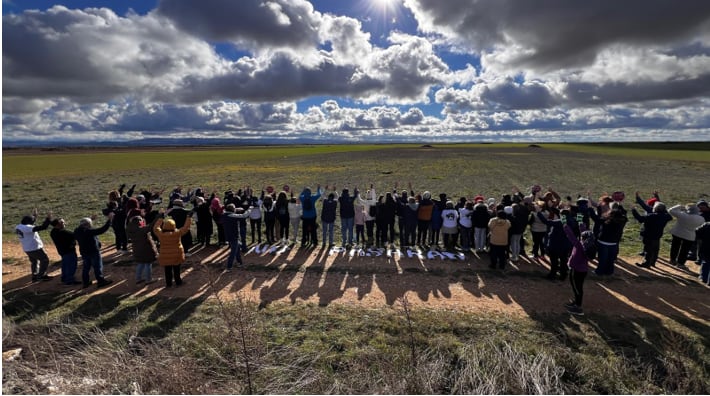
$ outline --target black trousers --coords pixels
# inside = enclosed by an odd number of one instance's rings
[[[583,294],[583,284],[587,275],[587,272],[574,271],[574,269],[570,269],[570,281],[574,297],[574,301],[576,306],[580,307],[582,306]]]
[[[165,270],[166,286],[171,287],[173,282],[173,277],[175,281],[175,284],[179,286],[183,283],[180,276],[180,264],[176,264],[178,265],[164,266]]]
[[[497,266],[502,269],[504,268],[507,262],[508,254],[508,245],[495,245],[491,244],[489,252],[490,260],[490,267],[494,268]]]
[[[568,270],[567,265],[568,257],[568,253],[552,252],[548,252],[550,260],[550,264],[551,268],[547,278],[554,278],[559,270],[560,279],[564,279],[567,275]]]
[[[646,239],[643,240],[644,246],[644,251],[645,253],[643,265],[650,266],[655,266],[656,261],[657,261],[660,248],[660,239],[654,239],[652,240]]]
[[[693,241],[687,240],[674,235],[672,237],[670,256],[671,262],[675,261],[679,265],[684,265],[687,259]]]

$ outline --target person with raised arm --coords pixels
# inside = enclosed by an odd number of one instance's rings
[[[225,238],[229,245],[230,251],[226,265],[226,271],[229,272],[232,270],[235,259],[239,266],[243,266],[243,262],[240,253],[240,221],[241,221],[249,217],[250,212],[241,210],[242,213],[237,213],[237,207],[231,203],[226,205],[222,217],[222,222],[224,226]]]
[[[61,282],[66,285],[75,285],[81,283],[75,279],[76,272],[78,265],[78,257],[76,251],[76,239],[73,232],[69,231],[63,218],[53,219],[51,223],[53,228],[50,235],[60,257],[62,262],[61,275]]]
[[[657,260],[660,248],[660,242],[664,232],[665,226],[672,220],[672,216],[668,212],[665,204],[657,200],[652,203],[652,207],[641,199],[637,192],[636,197],[639,204],[644,209],[645,214],[641,216],[636,207],[632,207],[632,214],[637,221],[642,224],[643,231],[642,234],[644,249],[644,259],[642,263],[636,263],[637,266],[647,268],[654,267]]]
[[[83,289],[88,287],[93,283],[90,279],[90,272],[93,268],[98,289],[111,283],[111,280],[105,279],[103,271],[103,262],[100,250],[101,246],[98,236],[106,232],[111,226],[114,217],[114,213],[109,213],[105,225],[99,228],[93,228],[93,218],[82,218],[79,223],[79,227],[74,230],[74,235],[79,246],[79,250],[82,257],[83,266],[82,267],[82,277]]]
[[[23,250],[29,258],[31,266],[32,281],[47,281],[53,278],[46,274],[49,266],[49,259],[44,249],[43,241],[37,232],[47,229],[51,221],[51,212],[49,212],[41,225],[34,225],[37,215],[36,207],[31,215],[27,215],[22,218],[20,224],[16,226],[15,231],[22,245]]]
[[[320,184],[318,184],[316,193],[314,195],[309,187],[305,187],[299,196],[302,208],[302,246],[311,245],[314,247],[318,245],[318,239],[317,230],[318,226],[316,221],[317,215],[316,203],[320,198],[322,194],[322,190]]]
[[[180,265],[185,262],[186,258],[185,251],[181,241],[182,236],[189,232],[192,220],[192,212],[189,212],[185,223],[182,227],[178,229],[173,219],[165,219],[165,215],[170,214],[172,210],[168,209],[168,211],[161,210],[160,216],[154,224],[153,230],[160,243],[158,262],[160,266],[164,267],[166,287],[172,287],[174,279],[176,286],[180,286],[184,283],[180,275]]]

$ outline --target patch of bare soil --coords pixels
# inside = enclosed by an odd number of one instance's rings
[[[412,305],[427,308],[521,316],[564,312],[563,304],[572,296],[569,281],[551,281],[544,278],[550,266],[543,260],[522,259],[504,271],[489,269],[487,255],[468,255],[463,259],[422,258],[374,253],[368,256],[334,251],[320,246],[310,249],[296,247],[276,254],[252,247],[244,257],[245,266],[230,272],[224,271],[228,248],[213,246],[194,249],[182,271],[185,284],[181,287],[165,288],[163,269],[155,265],[153,271],[154,283],[148,285],[135,283],[135,268],[130,253],[117,254],[112,245],[104,250],[104,273],[114,282],[106,288],[61,285],[59,259],[51,246],[46,247],[52,261],[50,272],[54,280],[32,283],[27,259],[18,243],[3,241],[2,284],[4,293],[21,290],[95,294],[100,293],[132,294],[143,296],[156,294],[170,298],[214,298],[215,293],[226,299],[241,295],[264,306],[273,303],[283,302],[295,304],[312,303],[322,306],[333,304],[368,307],[385,307],[397,304],[398,299],[406,295]],[[584,309],[587,314],[600,314],[624,317],[653,316],[659,318],[680,317],[710,325],[710,288],[697,280],[699,266],[688,261],[689,271],[681,271],[661,259],[655,268],[645,269],[634,266],[635,258],[625,257],[618,261],[615,274],[610,277],[599,277],[590,272],[585,283]],[[80,279],[81,263],[76,277]]]

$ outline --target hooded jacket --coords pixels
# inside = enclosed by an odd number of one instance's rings
[[[320,198],[323,190],[319,189],[314,195],[309,188],[305,188],[299,196],[301,202],[302,212],[302,219],[316,219],[317,217],[316,203]],[[310,200],[310,207],[306,207],[309,205],[303,205],[306,200]]]

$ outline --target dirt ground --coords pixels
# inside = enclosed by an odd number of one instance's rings
[[[407,256],[406,251],[402,256],[363,252],[354,254],[325,248],[295,248],[274,253],[252,247],[244,257],[245,266],[229,272],[223,271],[229,248],[213,246],[194,249],[182,271],[185,284],[177,288],[165,288],[163,268],[153,266],[154,284],[135,284],[135,268],[130,253],[118,254],[112,246],[104,248],[104,273],[113,283],[104,288],[61,285],[59,258],[51,245],[46,247],[51,260],[50,273],[54,280],[31,283],[29,263],[19,244],[12,241],[2,241],[2,280],[3,294],[22,290],[40,292],[56,290],[66,293],[111,293],[144,296],[157,294],[170,298],[213,298],[216,292],[223,298],[232,298],[239,294],[264,306],[278,301],[295,304],[310,303],[321,305],[338,304],[367,307],[396,306],[404,295],[414,307],[525,316],[564,312],[563,304],[572,296],[570,282],[544,279],[549,267],[548,262],[522,258],[504,271],[489,269],[487,254],[451,258]],[[583,306],[586,314],[602,314],[623,317],[653,316],[660,319],[679,317],[710,325],[710,288],[698,280],[699,265],[688,261],[689,271],[678,270],[662,258],[655,268],[646,269],[635,266],[638,257],[619,258],[613,277],[599,277],[590,272],[585,283]],[[76,277],[80,279],[81,263]]]

